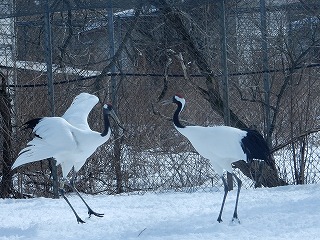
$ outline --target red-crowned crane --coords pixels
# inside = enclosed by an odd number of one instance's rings
[[[232,164],[233,163],[240,160],[245,160],[249,163],[254,159],[264,160],[268,165],[273,166],[271,161],[269,148],[266,142],[261,135],[257,131],[248,129],[244,130],[227,126],[215,126],[211,127],[193,126],[183,126],[179,120],[179,115],[185,105],[185,100],[181,95],[177,94],[172,99],[163,103],[175,103],[177,108],[173,116],[173,122],[176,129],[184,136],[188,139],[200,155],[209,160],[213,168],[220,176],[224,185],[224,195],[219,215],[217,221],[222,222],[222,214],[227,194],[229,190],[227,182],[223,175],[225,171],[230,172],[237,182],[238,188],[234,212],[232,222],[236,221],[239,222],[237,210],[239,197],[242,181],[233,173]]]
[[[91,130],[87,121],[88,116],[93,107],[97,104],[99,100],[97,96],[86,93],[82,93],[75,97],[71,105],[62,117],[46,117],[33,119],[25,123],[26,128],[31,128],[36,136],[28,143],[26,148],[22,149],[12,167],[12,169],[25,164],[49,158],[55,159],[57,165],[60,164],[62,169],[63,178],[60,184],[59,192],[71,208],[76,217],[78,223],[85,223],[78,215],[65,195],[64,190],[64,184],[68,183],[85,204],[88,210],[89,218],[92,214],[98,217],[102,217],[104,215],[95,212],[91,209],[74,186],[73,180],[75,172],[79,171],[89,157],[95,152],[97,148],[108,140],[111,134],[110,124],[108,116],[110,115],[120,125],[119,120],[110,104],[103,105],[104,129],[102,133]],[[74,168],[72,179],[69,184],[67,181],[67,174]]]

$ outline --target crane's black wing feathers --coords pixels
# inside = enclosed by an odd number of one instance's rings
[[[241,146],[244,152],[247,156],[247,161],[250,163],[253,159],[257,159],[264,160],[269,166],[273,166],[273,164],[270,155],[270,150],[266,142],[263,137],[258,131],[250,129],[242,129],[247,132],[247,135],[243,138],[241,142]]]
[[[23,130],[30,129],[33,131],[33,130],[38,123],[43,119],[41,118],[34,118],[36,119],[32,119],[24,123],[23,126],[26,126],[23,129]],[[35,134],[36,137],[41,138],[39,135]]]
[[[23,126],[26,126],[23,128],[24,130],[29,128],[29,129],[33,130],[36,125],[40,122],[42,118],[34,118],[36,119],[32,119],[24,123]]]

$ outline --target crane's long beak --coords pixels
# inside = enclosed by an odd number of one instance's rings
[[[122,128],[125,132],[126,129],[122,126],[121,122],[113,109],[110,111],[110,116],[113,118],[120,128]]]
[[[166,99],[168,100],[164,100],[160,102],[163,106],[164,105],[171,104],[172,102],[172,100],[170,99]]]

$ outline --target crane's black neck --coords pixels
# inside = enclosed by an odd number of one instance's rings
[[[102,137],[104,137],[109,133],[110,129],[110,122],[108,117],[108,113],[104,110],[103,114],[104,116],[104,130],[101,134]]]
[[[185,128],[185,126],[184,126],[180,123],[179,116],[180,113],[182,109],[182,103],[178,101],[174,102],[177,104],[177,108],[174,114],[173,119],[174,125],[179,128]]]

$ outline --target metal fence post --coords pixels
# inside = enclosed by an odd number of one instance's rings
[[[116,193],[120,193],[123,192],[122,182],[121,159],[121,138],[118,127],[115,127],[114,132],[115,141],[114,144],[114,166],[116,178]],[[115,50],[114,27],[114,21],[112,4],[111,3],[108,7],[108,12],[107,10],[108,18],[108,25],[109,47],[109,52],[110,58],[113,58],[115,54]],[[111,69],[111,90],[110,88],[111,95],[111,99],[114,106],[117,106],[118,102],[117,101],[117,83],[115,75],[116,69],[116,68],[115,64],[112,64]],[[117,112],[116,108],[115,111]]]
[[[51,116],[55,116],[54,92],[53,78],[52,65],[52,39],[51,30],[50,13],[49,0],[46,0],[45,5],[44,27],[45,29],[45,53],[46,57],[47,73],[48,91],[48,95],[51,112]],[[53,182],[53,192],[54,198],[59,198],[58,186],[58,182],[57,169],[56,162],[54,159],[50,159],[49,162],[50,165]]]
[[[220,23],[221,29],[222,38],[221,45],[221,52],[222,60],[221,58],[222,66],[222,78],[223,94],[222,99],[223,97],[223,111],[224,123],[226,126],[230,126],[230,120],[229,99],[229,78],[228,73],[227,56],[228,58],[227,51],[227,34],[226,15],[225,4],[225,0],[221,0],[220,10],[221,14],[220,19],[221,17],[221,25]],[[229,187],[229,191],[233,189],[233,179],[232,174],[228,172],[227,175],[227,182]]]
[[[230,121],[229,100],[229,82],[228,75],[227,54],[227,38],[226,23],[225,4],[225,0],[221,0],[221,24],[222,42],[222,46],[221,50],[222,54],[222,64],[223,92],[223,97],[224,107],[223,105],[224,113],[224,124],[228,126],[230,125]]]
[[[265,104],[265,114],[266,136],[267,142],[269,146],[270,148],[272,144],[271,141],[271,123],[270,102],[270,90],[269,69],[269,60],[268,53],[267,32],[267,24],[266,11],[265,0],[260,0],[260,16],[261,26],[262,44],[261,42],[262,53],[263,75],[265,99],[264,98]]]
[[[109,54],[111,58],[114,57],[115,53],[114,33],[114,25],[113,10],[111,5],[109,8],[108,6],[108,27],[109,45]],[[110,88],[111,94],[111,99],[113,104],[115,105],[117,104],[116,95],[116,79],[114,75],[116,70],[115,65],[116,64],[112,64],[111,69],[111,90]]]

